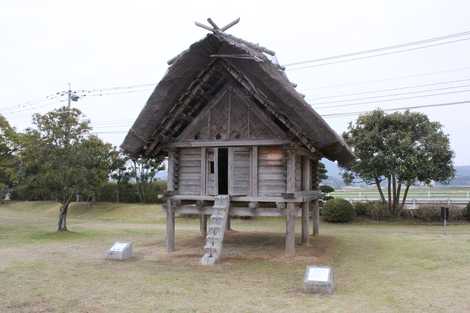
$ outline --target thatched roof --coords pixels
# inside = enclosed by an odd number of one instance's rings
[[[337,161],[342,165],[348,165],[353,159],[352,153],[343,140],[304,99],[303,95],[299,94],[275,59],[265,53],[256,45],[227,34],[218,32],[207,36],[192,45],[173,60],[166,74],[156,87],[121,146],[126,152],[133,156],[150,156],[160,153],[160,149],[188,125],[191,118],[197,115],[199,106],[202,107],[217,90],[223,87],[224,81],[220,79],[222,67],[224,73],[252,90],[254,98],[268,109],[273,119],[287,130],[311,151],[315,150],[330,160]],[[179,113],[183,118],[178,118]]]

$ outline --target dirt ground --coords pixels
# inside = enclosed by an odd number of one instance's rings
[[[85,212],[80,207],[70,215],[70,233],[54,233],[56,208],[52,203],[39,204],[19,203],[0,206],[0,312],[224,312],[470,312],[470,225],[450,225],[448,236],[444,236],[440,226],[361,223],[342,225],[322,224],[321,236],[311,238],[311,246],[297,246],[296,258],[285,258],[284,253],[284,221],[280,219],[234,220],[232,225],[235,230],[226,234],[222,263],[212,267],[201,266],[198,261],[202,255],[203,239],[199,234],[197,219],[177,219],[176,240],[176,252],[169,254],[165,252],[162,213],[158,207],[106,206],[91,208]],[[332,266],[336,272],[337,292],[332,296],[310,295],[302,293],[302,281],[305,267],[310,264],[324,264]],[[135,255],[130,261],[120,262],[105,260],[104,253],[117,240],[133,240]],[[140,213],[146,217],[141,220],[127,211]]]

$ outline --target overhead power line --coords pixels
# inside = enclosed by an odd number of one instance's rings
[[[438,91],[453,89],[463,88],[470,87],[470,84],[464,84],[466,85],[452,86],[429,89],[411,91],[394,93],[382,95],[378,95],[365,97],[354,98],[338,100],[329,101],[323,102],[319,102],[315,103],[317,108],[330,107],[338,107],[335,105],[324,105],[327,104],[332,104],[346,102],[357,103],[353,101],[359,101],[371,99],[379,99],[375,101],[383,101],[382,97],[383,98],[399,96],[415,94]],[[464,92],[462,91],[456,90],[452,93]],[[348,103],[344,105],[337,105],[340,106],[348,106]]]
[[[311,102],[312,101],[314,102],[321,99],[325,99],[340,98],[344,97],[351,96],[366,94],[370,94],[388,91],[392,91],[410,89],[431,86],[447,84],[469,81],[470,81],[470,77],[466,79],[448,81],[444,81],[431,83],[422,84],[418,85],[404,86],[399,87],[382,89],[374,90],[369,90],[360,92],[344,94],[338,94],[312,98]]]
[[[466,101],[451,102],[432,104],[423,105],[409,106],[398,107],[383,109],[381,110],[386,112],[395,111],[407,110],[425,108],[451,106],[463,104],[470,104],[470,100],[464,100]],[[321,114],[322,117],[347,117],[347,116],[364,114],[370,112],[370,110],[365,111],[345,112],[337,113],[325,114]]]
[[[378,54],[370,55],[359,57],[341,60],[323,63],[308,65],[288,69],[289,71],[293,71],[302,69],[318,67],[328,65],[348,62],[365,59],[376,57],[389,55],[413,51],[447,44],[460,42],[470,40],[470,36],[469,38],[458,39],[456,40],[433,44],[417,47],[401,50],[386,52]]]
[[[128,132],[128,130],[124,130],[120,131],[119,130],[117,131],[102,131],[94,132],[96,131],[91,131],[92,134],[123,134]]]
[[[450,69],[439,71],[428,72],[413,74],[406,75],[396,76],[380,79],[368,80],[356,82],[346,82],[337,84],[325,85],[321,85],[314,88],[305,90],[306,92],[310,91],[324,89],[330,89],[340,87],[351,86],[355,86],[375,83],[379,83],[388,81],[399,80],[418,77],[438,75],[440,74],[456,72],[461,71],[470,70],[470,66],[465,66],[467,67],[462,67]]]
[[[430,43],[442,41],[454,38],[462,37],[470,35],[470,31],[463,32],[455,33],[442,36],[434,37],[422,40],[415,41],[372,49],[358,51],[331,56],[289,63],[283,66],[290,67],[297,66],[305,64],[315,63],[328,61],[337,59],[341,59],[366,54],[373,54],[384,51],[389,50],[394,50],[408,47],[413,46],[429,44]],[[470,38],[466,38],[453,41],[447,41],[438,45],[452,43],[464,40],[469,40]],[[435,46],[433,45],[427,45],[419,48],[425,48]],[[404,52],[405,50],[399,50]]]
[[[344,104],[332,105],[317,107],[313,106],[317,109],[322,108],[333,108],[342,107],[353,106],[369,104],[378,104],[386,102],[390,102],[402,100],[407,100],[411,99],[424,98],[437,96],[453,94],[470,92],[470,89],[464,89],[466,90],[462,90],[445,92],[430,94],[414,96],[398,97],[394,98],[377,100],[361,102],[349,103]]]
[[[433,104],[429,104],[412,106],[406,106],[383,109],[381,110],[387,112],[394,111],[410,110],[415,109],[426,108],[439,107],[452,106],[464,104],[470,104],[470,100],[464,100],[466,101],[449,102]],[[322,117],[327,118],[354,116],[368,113],[372,110],[364,110],[362,111],[346,112],[326,114],[320,114]],[[97,134],[123,134],[128,132],[128,129],[124,130],[104,131],[92,131],[92,133]]]
[[[51,105],[58,102],[64,102],[67,100],[61,98],[63,95],[64,97],[68,94],[65,92],[59,92],[53,97],[48,96],[49,98],[41,101],[35,102],[29,102],[24,104],[13,106],[3,108],[6,109],[14,109],[9,111],[4,111],[1,113],[8,114],[15,114],[23,112],[27,112]],[[147,92],[152,89],[146,88],[132,89],[125,87],[120,88],[129,90],[118,90],[116,86],[116,91],[99,91],[90,92],[87,90],[83,90],[75,91],[74,96],[79,97],[77,98],[92,97],[109,96],[127,94],[141,92]]]

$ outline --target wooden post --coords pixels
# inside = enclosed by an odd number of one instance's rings
[[[171,252],[175,251],[175,212],[173,204],[171,199],[169,199],[168,201],[167,199],[166,218],[166,240],[167,252]]]
[[[207,228],[208,216],[206,215],[202,212],[204,208],[205,202],[203,201],[196,201],[196,205],[198,208],[200,212],[199,216],[200,224],[200,232],[202,237],[205,238],[207,237]]]
[[[257,197],[258,195],[258,148],[257,146],[253,146],[251,150],[251,156],[250,177],[250,184],[251,188],[250,192],[251,196]]]
[[[285,250],[285,254],[288,256],[295,256],[295,229],[296,207],[295,203],[287,203],[286,222],[286,227]],[[286,190],[288,193],[295,192],[295,177],[296,161],[295,152],[292,150],[287,150],[287,183]]]
[[[302,206],[302,234],[301,239],[302,239],[301,243],[308,245],[309,243],[309,225],[310,205],[310,201],[305,201]],[[303,164],[302,168],[303,174],[303,185],[305,191],[310,191],[312,183],[311,166],[311,162],[309,158],[303,156]]]
[[[232,230],[231,227],[231,217],[229,213],[228,213],[226,226],[226,230]]]
[[[206,195],[207,194],[207,190],[206,186],[207,182],[207,167],[206,169],[207,163],[207,159],[206,161],[207,155],[207,151],[205,147],[202,147],[201,150],[201,190],[200,194],[202,195]]]
[[[175,168],[176,155],[174,151],[169,151],[168,154],[168,164],[167,183],[167,191],[174,191],[175,184],[174,180]]]
[[[205,239],[207,236],[207,228],[208,216],[204,214],[200,214],[200,230],[201,236]]]
[[[295,256],[295,228],[296,208],[296,204],[294,203],[288,203],[287,206],[286,223],[286,227],[285,250],[285,254],[288,256]]]
[[[313,202],[312,200],[312,217],[313,231],[313,235],[315,236],[319,235],[320,221],[320,217],[319,202],[318,200],[314,200]],[[319,160],[312,160],[312,189],[315,190],[319,190],[318,165]]]
[[[319,235],[320,221],[320,212],[319,207],[318,200],[314,200],[312,203],[312,208],[313,226],[313,235],[315,236]]]

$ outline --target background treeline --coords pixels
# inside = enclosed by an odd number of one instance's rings
[[[164,193],[166,189],[166,181],[158,180],[151,183],[145,184],[142,188],[144,192],[143,198],[139,193],[139,189],[136,183],[128,182],[119,184],[113,181],[109,181],[98,187],[95,193],[82,195],[78,192],[74,201],[85,201],[89,202],[96,201],[111,202],[134,203],[156,203],[161,202]],[[53,193],[51,193],[47,190],[33,190],[27,185],[19,185],[10,194],[10,200],[25,201],[56,201],[57,199]]]

